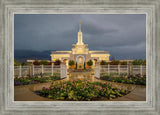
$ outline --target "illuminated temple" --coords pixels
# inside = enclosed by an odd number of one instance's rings
[[[102,60],[109,61],[109,59],[110,53],[107,51],[89,51],[88,44],[84,44],[83,41],[83,35],[81,29],[81,20],[79,23],[79,29],[78,36],[78,40],[76,44],[72,44],[72,51],[53,51],[50,56],[51,56],[51,61],[53,62],[58,59],[59,60],[61,60],[61,62],[66,62],[67,68],[68,66],[69,59],[70,60],[74,60],[75,64],[77,64],[77,69],[84,69],[85,66],[87,69],[87,62],[90,60],[94,61],[93,62],[93,66],[92,66],[94,69],[95,62],[100,62]]]

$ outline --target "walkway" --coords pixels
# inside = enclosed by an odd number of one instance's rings
[[[131,91],[132,92],[122,97],[116,98],[117,99],[112,99],[112,101],[146,101],[146,86],[136,85],[135,89]]]

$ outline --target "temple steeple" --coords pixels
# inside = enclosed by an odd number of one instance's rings
[[[79,22],[79,32],[81,32],[81,19]]]
[[[79,26],[78,39],[77,45],[83,45],[84,44],[83,41],[83,36],[81,35],[83,35],[81,31],[81,21],[79,21]]]

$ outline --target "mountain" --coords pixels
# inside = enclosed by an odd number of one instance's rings
[[[51,51],[56,51],[54,50],[39,51],[27,50],[14,50],[14,57],[17,61],[22,62],[26,62],[26,60],[30,59],[45,60],[50,60],[50,57]]]

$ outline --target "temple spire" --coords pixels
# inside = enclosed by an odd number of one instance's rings
[[[81,31],[81,19],[79,22],[79,27],[78,38],[77,45],[83,45],[84,44],[83,41],[83,35]]]
[[[81,19],[79,22],[79,30],[81,33]]]

